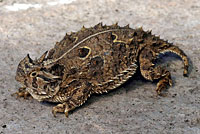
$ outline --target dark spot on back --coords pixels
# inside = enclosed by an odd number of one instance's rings
[[[90,50],[87,48],[79,48],[78,51],[78,55],[81,59],[82,58],[86,57],[89,53]]]
[[[115,35],[111,33],[111,39],[114,40],[116,39],[116,36]]]
[[[59,76],[63,76],[64,66],[62,65],[56,64],[52,66],[49,71],[51,73],[54,75]]]
[[[71,68],[69,72],[69,74],[74,75],[72,74],[76,74],[78,70],[76,69],[78,68]]]
[[[103,59],[99,56],[96,57],[91,59],[90,64],[90,66],[94,68],[97,67],[101,68],[102,67],[104,63]]]

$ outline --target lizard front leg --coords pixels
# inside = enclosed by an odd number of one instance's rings
[[[81,105],[85,103],[85,101],[89,98],[92,93],[91,91],[92,91],[90,86],[83,84],[80,88],[76,89],[73,90],[74,93],[66,100],[60,104],[56,105],[58,106],[53,107],[52,112],[55,118],[57,112],[62,113],[64,113],[66,117],[68,117],[68,113]]]
[[[25,99],[26,99],[31,96],[29,92],[27,90],[26,92],[26,87],[23,87],[19,88],[17,92],[13,93],[12,96],[15,96],[16,94],[17,98],[22,97]]]

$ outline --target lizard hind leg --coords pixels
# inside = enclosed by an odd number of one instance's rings
[[[172,82],[170,72],[167,70],[159,66],[155,66],[153,63],[154,61],[160,53],[164,53],[169,52],[174,53],[179,56],[182,60],[184,65],[184,70],[183,75],[186,76],[188,75],[188,70],[189,62],[187,57],[185,53],[180,49],[178,47],[171,44],[167,42],[161,40],[157,42],[159,43],[154,43],[150,46],[148,46],[142,50],[139,57],[140,67],[141,73],[144,78],[151,81],[156,80],[156,79],[160,81],[157,83],[157,87],[156,90],[158,94],[161,94],[161,91],[167,88],[168,85],[172,86]]]
[[[165,69],[160,66],[155,66],[153,63],[156,58],[158,54],[154,51],[150,48],[152,47],[145,47],[141,52],[139,58],[140,67],[140,71],[143,77],[146,79],[151,81],[158,80],[156,91],[158,95],[165,95],[161,92],[166,89],[168,85],[171,86],[172,86],[172,82],[170,73],[169,71]]]

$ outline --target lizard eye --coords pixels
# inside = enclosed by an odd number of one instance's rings
[[[32,72],[30,76],[33,77],[34,77],[38,74],[37,73],[35,70],[34,72]]]

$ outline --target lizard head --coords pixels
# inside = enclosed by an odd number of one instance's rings
[[[33,98],[38,99],[36,100],[41,101],[52,97],[58,92],[59,88],[59,84],[61,83],[62,77],[63,67],[58,65],[58,64],[45,65],[44,62],[46,59],[47,52],[45,52],[39,59],[33,60],[30,58],[29,54],[22,60],[20,62],[17,68],[16,76],[15,79],[25,87],[26,87],[27,91],[31,94]]]

